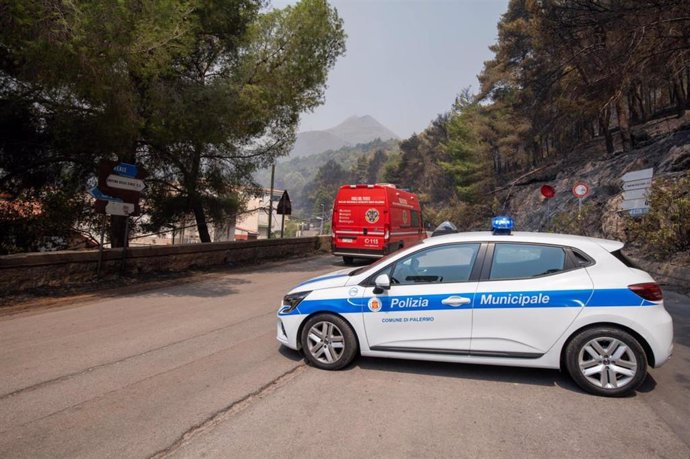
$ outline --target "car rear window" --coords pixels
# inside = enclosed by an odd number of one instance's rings
[[[490,275],[490,280],[513,279],[529,278],[556,273],[564,270],[566,258],[564,248],[544,245],[522,244],[501,244],[495,246]]]

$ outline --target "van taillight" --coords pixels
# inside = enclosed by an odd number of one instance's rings
[[[390,238],[390,232],[388,228],[385,228],[384,239],[385,240],[389,240]]]
[[[628,288],[639,296],[646,300],[653,301],[661,301],[663,298],[663,294],[661,289],[657,283],[641,283],[637,284],[629,285]]]

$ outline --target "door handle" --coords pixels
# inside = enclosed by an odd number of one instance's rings
[[[452,296],[442,300],[441,303],[445,305],[449,305],[455,307],[471,303],[471,300],[468,298],[457,296]]]

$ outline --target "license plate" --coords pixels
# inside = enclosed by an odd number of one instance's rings
[[[354,239],[350,238],[342,238],[341,241],[345,243],[350,243],[354,242]]]

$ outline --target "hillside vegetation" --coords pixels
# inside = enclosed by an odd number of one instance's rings
[[[370,142],[312,155],[294,158],[277,164],[275,172],[274,184],[276,189],[288,189],[296,218],[309,218],[314,215],[320,215],[322,204],[325,209],[331,209],[337,189],[343,184],[362,183],[374,183],[384,181],[386,166],[397,158],[398,140],[383,141],[377,139]],[[266,188],[270,182],[270,169],[264,169],[255,176],[257,181]]]
[[[226,0],[222,2],[195,0],[93,2],[89,1],[8,0],[0,3],[0,193],[12,200],[11,209],[33,208],[31,212],[0,213],[0,253],[44,248],[46,238],[69,239],[71,229],[93,228],[95,217],[87,191],[89,182],[104,159],[136,164],[148,172],[145,207],[150,231],[179,225],[193,215],[201,242],[211,242],[207,222],[231,218],[243,209],[240,191],[254,187],[251,173],[289,151],[301,113],[323,104],[328,73],[345,50],[344,22],[326,0],[302,0],[282,8],[267,9],[264,0]],[[115,246],[124,245],[127,216],[111,216],[110,242]]]
[[[423,132],[401,142],[399,162],[388,178],[422,194],[426,218],[436,223],[449,218],[464,229],[486,228],[490,215],[513,212],[523,216],[523,229],[557,229],[604,234],[601,211],[590,211],[591,225],[579,225],[583,215],[574,217],[563,208],[544,219],[536,218],[546,206],[514,191],[531,183],[528,193],[538,193],[538,184],[556,180],[563,199],[568,195],[575,178],[609,166],[608,160],[617,157],[626,159],[610,163],[609,180],[599,183],[600,177],[588,174],[600,196],[611,198],[620,192],[619,178],[627,170],[661,165],[673,148],[683,148],[688,139],[682,135],[688,128],[681,117],[690,106],[690,2],[682,0],[552,1],[512,0],[498,25],[498,42],[491,48],[495,57],[486,63],[479,77],[481,84],[478,93],[462,90],[449,113],[438,118]],[[660,172],[671,174],[663,187],[675,196],[672,201],[680,204],[687,195],[687,165],[681,157],[677,166],[662,168]],[[656,216],[652,214],[636,222],[620,222],[618,236],[626,239]],[[681,205],[673,219],[683,218],[687,210]],[[677,120],[673,128],[659,129],[673,121]],[[661,177],[657,193],[667,180]],[[649,146],[662,141],[656,149]],[[654,238],[664,239],[663,233]]]

